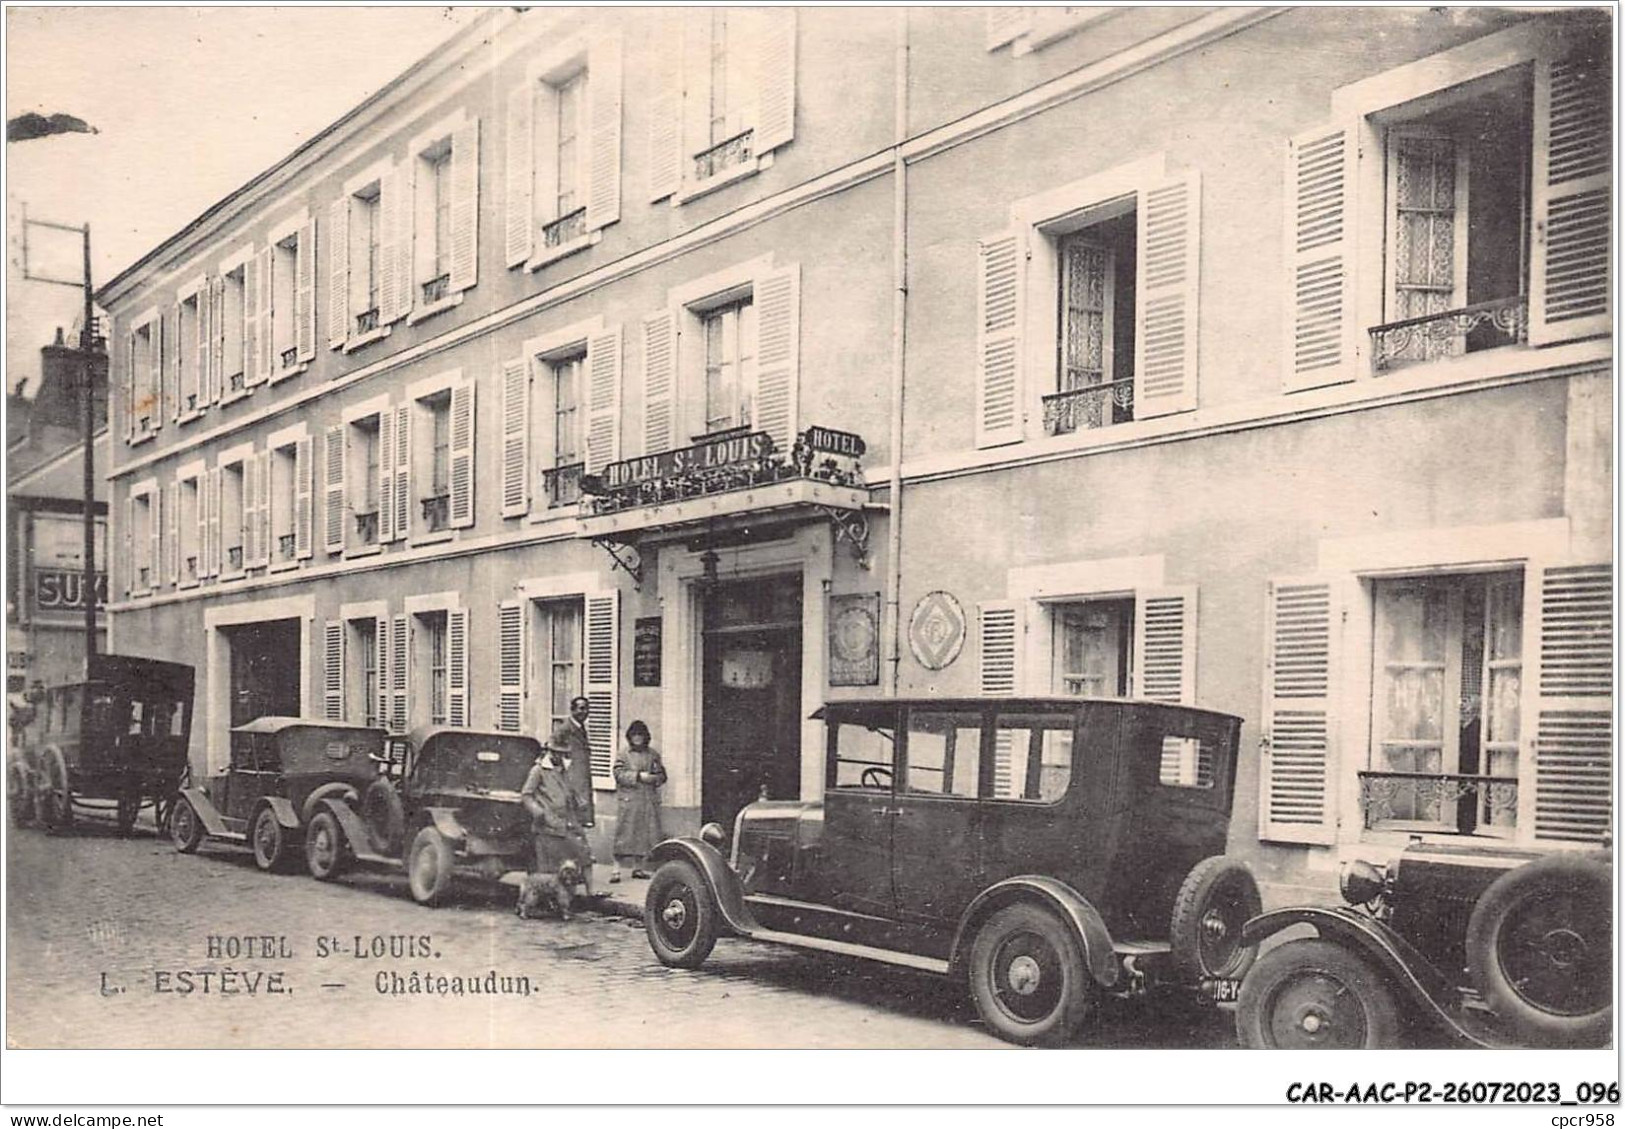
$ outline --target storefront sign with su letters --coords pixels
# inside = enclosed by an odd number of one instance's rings
[[[83,573],[73,570],[40,569],[34,572],[34,593],[36,610],[43,612],[83,609]],[[105,606],[107,599],[107,576],[105,572],[97,572],[95,579],[95,598],[97,606]]]

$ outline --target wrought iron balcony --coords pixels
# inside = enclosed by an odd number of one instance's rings
[[[448,296],[450,278],[449,274],[443,274],[422,284],[422,292],[423,302],[427,305],[431,305],[444,299]]]
[[[1096,429],[1132,419],[1134,392],[1132,378],[1125,378],[1043,396],[1043,420],[1046,435],[1069,434],[1079,430]]]
[[[1479,303],[1454,310],[1398,321],[1371,328],[1373,369],[1380,372],[1399,366],[1519,343],[1527,341],[1528,317],[1527,296],[1519,296]]]
[[[240,371],[230,375],[228,379],[228,386],[231,392],[240,392],[246,389],[246,383],[245,374]]]
[[[196,555],[186,557],[184,561],[185,574],[187,581],[196,581],[198,578],[198,559]]]
[[[296,346],[281,350],[280,357],[281,367],[286,368],[294,366],[297,362],[298,358],[298,350]]]
[[[576,503],[582,497],[581,480],[585,463],[577,462],[544,469],[542,476],[543,493],[548,500],[548,508],[555,508]]]
[[[137,418],[136,425],[136,432],[139,434],[147,434],[151,429],[151,417],[148,415],[142,415]]]
[[[542,231],[544,247],[549,249],[567,245],[586,235],[586,208],[584,206],[563,215],[551,222],[544,225]]]
[[[750,129],[727,139],[696,155],[694,175],[696,181],[702,182],[730,169],[748,163],[753,155],[754,130]]]
[[[188,393],[185,398],[186,404],[186,411],[190,412],[196,410],[198,398],[197,393]]]
[[[379,322],[379,309],[375,307],[356,314],[356,334],[365,334],[377,330]]]
[[[293,533],[278,534],[278,553],[280,561],[290,561],[295,559],[296,547],[296,539]]]
[[[359,512],[355,514],[356,532],[358,542],[362,545],[373,545],[378,543],[379,533],[379,515],[377,511]]]
[[[244,567],[243,546],[228,546],[225,551],[226,564],[227,570],[238,571]]]
[[[151,570],[147,567],[143,566],[138,568],[137,573],[137,587],[142,590],[146,590],[150,587],[151,575]]]
[[[1499,828],[1510,829],[1515,821],[1518,797],[1518,778],[1488,775],[1399,772],[1359,772],[1360,794],[1366,829],[1396,824],[1433,824],[1444,830]]]
[[[449,493],[442,493],[421,499],[422,515],[427,527],[428,532],[439,532],[449,528],[449,509],[450,497]]]

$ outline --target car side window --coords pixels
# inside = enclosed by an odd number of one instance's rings
[[[1210,789],[1214,786],[1217,749],[1215,744],[1198,736],[1169,736],[1161,737],[1159,759],[1158,783],[1164,786],[1203,789]]]
[[[837,789],[861,788],[891,790],[896,760],[895,734],[890,728],[845,723],[836,726],[832,750],[834,769],[833,787]]]
[[[1052,803],[1061,799],[1067,791],[1072,771],[1073,741],[1073,718],[1070,712],[1041,713],[1000,713],[995,718],[994,766],[991,798],[1019,800],[1037,803]]]
[[[909,712],[905,790],[912,793],[938,794],[974,798],[977,794],[980,761],[981,715],[976,712],[914,711]]]

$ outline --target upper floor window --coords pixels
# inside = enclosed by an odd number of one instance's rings
[[[381,433],[381,414],[374,414],[353,421],[349,427],[351,473],[347,476],[349,480],[347,509],[353,516],[353,528],[346,539],[351,546],[370,547],[380,544],[381,485],[385,470],[385,458]]]
[[[246,545],[249,522],[249,499],[245,496],[247,461],[235,461],[221,466],[220,488],[221,492],[222,576],[241,575],[246,567]]]
[[[405,260],[397,313],[412,310],[414,316],[425,316],[458,302],[463,291],[475,284],[477,271],[478,173],[478,120],[459,115],[414,141],[409,172],[413,198],[404,213],[411,230],[402,240]],[[386,246],[391,237],[387,231],[384,235]]]
[[[159,495],[150,487],[142,493],[132,493],[129,506],[130,527],[129,542],[131,549],[130,563],[131,575],[130,590],[135,594],[144,594],[154,589],[158,583],[158,559],[153,547],[158,535],[159,517],[155,500]]]
[[[314,315],[315,291],[314,223],[306,219],[285,234],[275,238],[264,261],[268,302],[263,315],[267,323],[262,327],[268,352],[266,367],[272,380],[294,374],[314,356]]]
[[[1133,420],[1133,394],[1136,225],[1133,211],[1058,237],[1060,317],[1056,392],[1044,397],[1044,423],[1047,434],[1060,434]]]
[[[424,527],[430,534],[449,529],[450,503],[450,407],[451,393],[447,391],[420,401],[420,405],[427,418],[427,433],[430,443],[429,472],[427,479],[428,492],[422,497],[422,506]]]
[[[126,387],[129,425],[128,434],[133,442],[149,437],[160,425],[161,355],[161,324],[155,317],[134,328],[130,336],[127,352],[127,368]]]
[[[350,306],[354,319],[353,333],[357,335],[370,333],[380,327],[380,310],[383,293],[383,219],[382,196],[379,186],[373,185],[351,197],[350,282]]]
[[[179,539],[178,552],[178,582],[182,587],[196,584],[204,573],[201,555],[201,545],[206,534],[205,514],[200,505],[199,477],[195,474],[178,481],[178,500],[177,531]]]
[[[178,304],[177,324],[179,337],[175,362],[177,397],[175,410],[178,418],[184,420],[190,418],[202,408],[204,397],[203,376],[206,366],[208,344],[200,316],[205,290],[200,290],[184,296]]]
[[[526,356],[505,362],[502,367],[501,443],[502,515],[513,517],[571,506],[580,499],[582,478],[620,457],[621,411],[621,327],[606,328],[596,319],[526,342]]]
[[[754,384],[756,323],[754,306],[748,298],[702,313],[700,320],[704,341],[704,410],[703,433],[708,434],[750,425],[752,421],[752,389]]]
[[[222,400],[244,393],[246,389],[247,360],[244,327],[247,306],[245,298],[247,263],[240,263],[223,275],[222,316],[218,331],[221,341],[222,373]]]
[[[582,375],[586,359],[584,351],[573,352],[546,362],[547,386],[550,392],[551,466],[544,469],[543,486],[549,508],[572,504],[580,499],[580,478],[584,460],[580,404]]]

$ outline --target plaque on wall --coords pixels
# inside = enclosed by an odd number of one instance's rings
[[[879,684],[879,634],[880,594],[833,595],[830,599],[829,637],[829,685],[834,686],[871,686]]]
[[[633,648],[633,687],[660,687],[661,680],[662,617],[656,616],[639,618],[635,622]]]
[[[909,624],[909,642],[912,653],[922,666],[931,671],[943,670],[958,657],[966,638],[966,619],[960,603],[949,592],[938,590],[926,594],[915,605]]]

